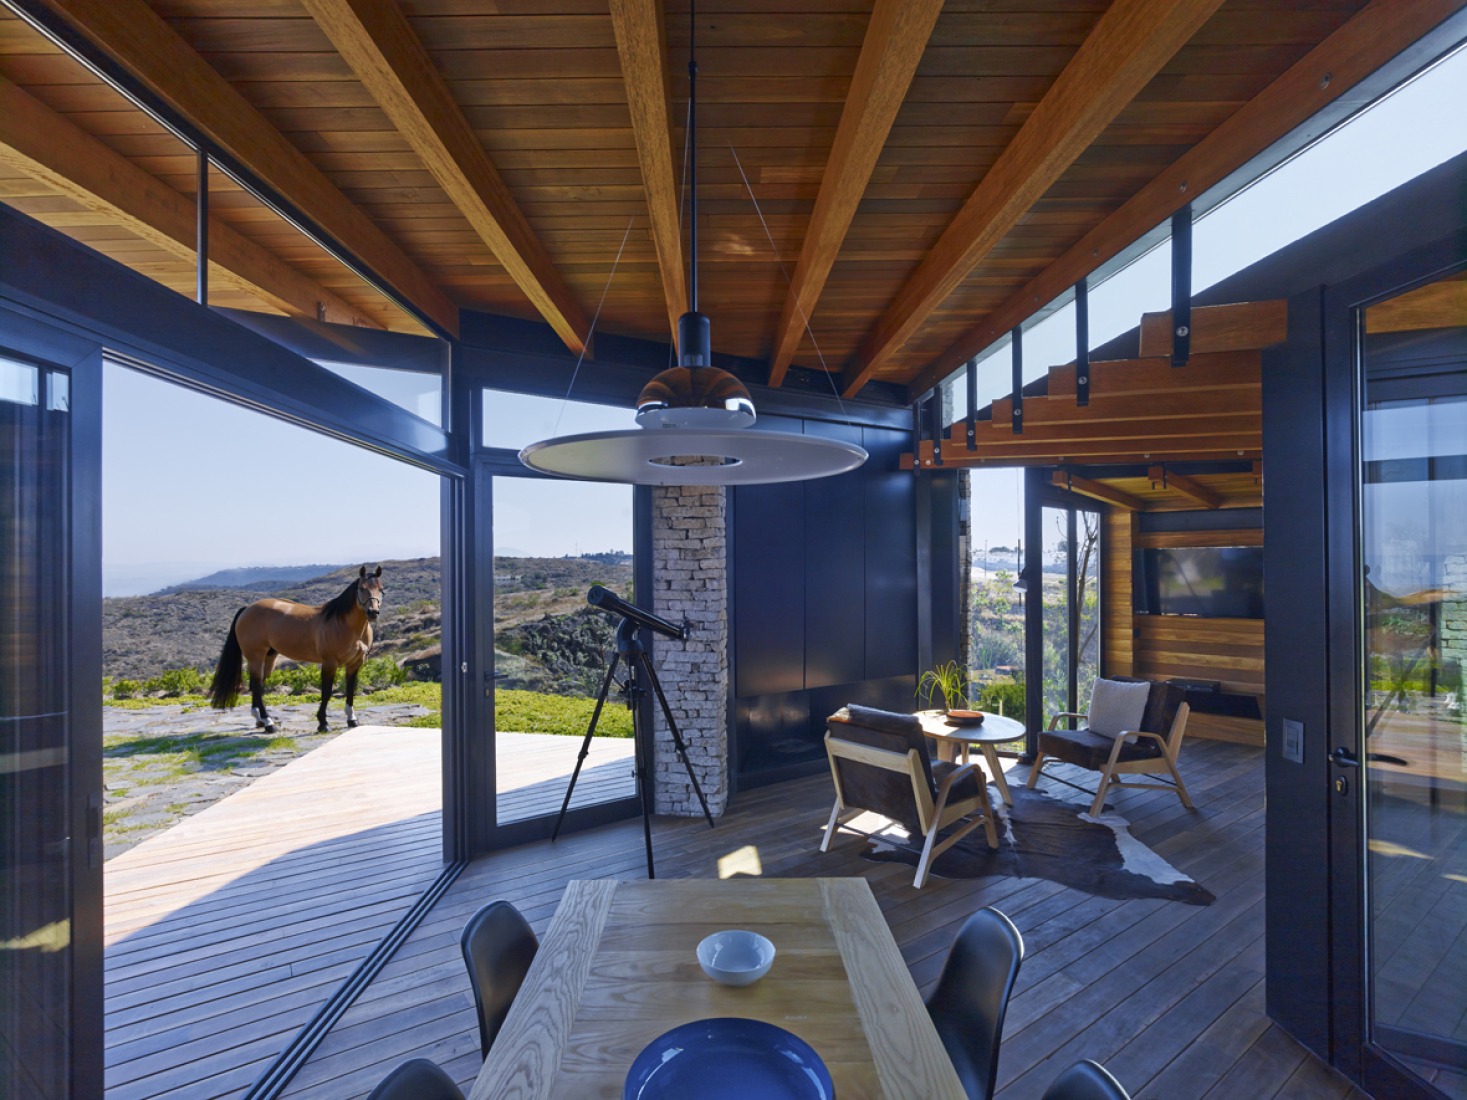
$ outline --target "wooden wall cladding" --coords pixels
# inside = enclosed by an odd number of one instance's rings
[[[1133,580],[1132,561],[1136,521],[1135,513],[1115,510],[1104,515],[1102,523],[1102,564],[1101,591],[1103,632],[1102,667],[1105,675],[1133,675],[1134,657],[1133,630],[1125,628],[1133,616]]]
[[[1261,546],[1263,534],[1261,529],[1231,529],[1179,532],[1137,532],[1135,514],[1112,512],[1105,517],[1102,596],[1105,630],[1104,667],[1107,675],[1126,675],[1161,680],[1178,678],[1219,682],[1224,692],[1257,696],[1261,712],[1264,708],[1264,619],[1227,619],[1133,614],[1132,561],[1134,549],[1152,547]],[[1265,743],[1263,721],[1192,712],[1187,735],[1257,745]]]

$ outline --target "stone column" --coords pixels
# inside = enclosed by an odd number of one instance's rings
[[[722,487],[666,486],[653,488],[653,611],[674,622],[690,621],[693,635],[683,642],[656,636],[653,649],[654,663],[704,795],[713,814],[722,814],[728,799],[730,766],[726,708],[729,688],[728,647],[728,584],[726,554],[726,489]],[[654,787],[656,812],[679,816],[698,816],[702,812],[659,708],[655,709]]]

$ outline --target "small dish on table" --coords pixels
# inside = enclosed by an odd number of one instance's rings
[[[985,716],[983,712],[972,710],[955,710],[951,709],[946,712],[946,720],[948,724],[956,726],[973,726],[982,724]]]
[[[725,930],[709,935],[700,942],[697,948],[698,962],[706,975],[721,984],[733,986],[746,986],[764,977],[772,966],[776,953],[774,945],[768,938],[753,932],[741,930]]]

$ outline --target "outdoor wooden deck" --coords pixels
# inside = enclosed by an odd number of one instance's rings
[[[1037,879],[935,880],[915,891],[909,866],[863,861],[857,837],[843,837],[826,856],[816,851],[830,796],[829,778],[819,777],[741,794],[713,832],[696,820],[659,820],[655,832],[659,877],[759,874],[771,876],[862,875],[870,882],[920,987],[931,987],[958,925],[976,908],[992,904],[1012,916],[1024,934],[1027,953],[1007,1022],[999,1075],[1001,1100],[1036,1097],[1063,1067],[1085,1056],[1106,1062],[1136,1097],[1175,1098],[1359,1097],[1349,1084],[1267,1020],[1263,1013],[1263,781],[1261,752],[1251,747],[1195,741],[1184,750],[1184,773],[1199,810],[1184,812],[1174,795],[1131,791],[1112,800],[1139,837],[1218,896],[1209,908],[1152,900],[1112,901]],[[398,1061],[418,1055],[436,1060],[467,1086],[479,1068],[476,1026],[457,939],[468,915],[490,899],[509,898],[544,932],[568,879],[643,875],[639,822],[632,821],[490,855],[468,869],[291,1082],[285,1095],[302,1100],[360,1098]]]
[[[366,726],[350,731],[106,863],[106,1075],[108,1100],[178,1097],[200,1100],[241,1094],[433,880],[441,868],[441,789],[439,731]],[[580,742],[575,738],[520,734],[500,734],[501,813],[520,816],[543,813],[552,792],[557,806]],[[630,740],[598,739],[576,793],[575,805],[634,792],[629,773]]]

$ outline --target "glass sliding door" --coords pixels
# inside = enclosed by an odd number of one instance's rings
[[[81,1053],[72,1049],[74,877],[71,810],[73,783],[68,672],[69,639],[68,570],[70,555],[70,378],[66,373],[0,357],[0,900],[0,1096],[59,1100],[72,1095],[74,1061]]]
[[[1043,602],[1044,667],[1043,672],[1044,728],[1056,713],[1082,711],[1089,700],[1091,688],[1100,671],[1100,517],[1097,512],[1075,507],[1044,507],[1043,512],[1043,581],[1040,592]]]
[[[1467,280],[1460,275],[1387,300],[1366,310],[1361,338],[1364,380],[1361,443],[1361,522],[1364,695],[1362,766],[1365,792],[1366,972],[1369,1043],[1453,1098],[1467,1096],[1467,717],[1463,696],[1463,671],[1467,666]]]

